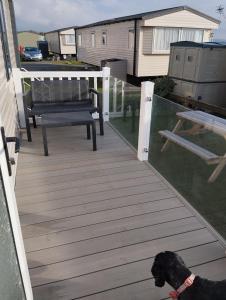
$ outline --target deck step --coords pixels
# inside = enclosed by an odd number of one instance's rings
[[[195,144],[174,133],[167,130],[163,130],[165,131],[159,131],[160,135],[164,137],[178,145],[190,151],[206,161],[209,162],[213,160],[217,160],[220,158],[217,155]]]

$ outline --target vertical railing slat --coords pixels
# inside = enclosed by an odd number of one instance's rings
[[[20,126],[21,128],[25,128],[26,126],[24,110],[23,95],[23,89],[21,80],[20,73],[21,72],[19,68],[13,68],[12,72],[13,76],[13,78],[15,90],[16,99],[17,103],[18,111]]]
[[[114,78],[113,89],[113,113],[116,113],[117,109],[116,110],[117,104],[117,85],[118,81],[117,78]]]

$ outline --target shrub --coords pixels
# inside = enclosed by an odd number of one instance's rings
[[[155,94],[156,94],[162,97],[166,97],[171,93],[172,93],[176,84],[174,81],[167,76],[163,77],[155,79],[155,91],[154,89]]]

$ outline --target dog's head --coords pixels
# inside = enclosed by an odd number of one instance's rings
[[[155,280],[155,285],[162,288],[167,281],[170,285],[173,278],[172,278],[177,271],[180,272],[180,268],[185,266],[185,264],[181,257],[175,253],[174,252],[166,251],[167,252],[162,252],[156,255],[153,265],[151,269],[151,272]]]

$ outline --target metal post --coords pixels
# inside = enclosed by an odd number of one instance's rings
[[[140,161],[147,161],[148,159],[149,146],[150,134],[151,119],[152,107],[152,102],[154,90],[154,83],[152,82],[146,81],[148,82],[142,82],[141,87],[141,91],[140,112],[139,128],[138,145],[138,151],[137,156]]]
[[[19,117],[20,127],[22,128],[26,128],[25,115],[23,100],[23,91],[21,79],[20,72],[21,72],[19,68],[13,68],[12,72],[13,76],[15,90],[15,94],[17,103]]]
[[[103,92],[102,90],[103,98],[103,113],[104,121],[109,121],[109,98],[110,86],[109,82],[110,76],[110,68],[106,67],[104,67],[102,71],[103,73]]]
[[[116,113],[117,111],[116,106],[117,108],[117,85],[118,81],[117,78],[114,78],[113,89],[113,113]]]

